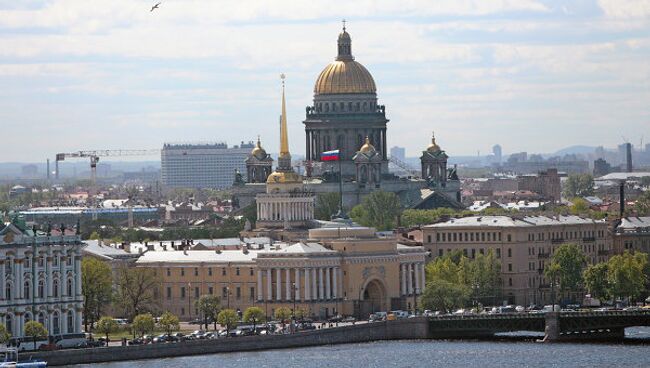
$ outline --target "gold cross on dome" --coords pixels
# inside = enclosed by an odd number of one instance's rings
[[[343,27],[343,31],[347,30],[346,29],[346,21],[344,18],[342,21]]]

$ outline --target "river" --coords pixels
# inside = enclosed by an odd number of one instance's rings
[[[319,368],[356,367],[368,368],[377,367],[458,367],[468,368],[543,367],[566,368],[635,367],[650,368],[650,344],[623,343],[617,344],[570,343],[547,344],[532,342],[465,341],[414,340],[412,341],[385,341],[369,343],[326,346],[253,352],[230,353],[151,360],[98,364],[93,364],[92,367],[106,368],[149,368],[240,367],[244,368],[299,367]],[[650,327],[628,331],[628,336],[645,338],[650,337]],[[81,365],[74,368],[90,367]]]

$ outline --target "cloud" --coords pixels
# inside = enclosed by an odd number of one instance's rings
[[[607,17],[628,19],[629,18],[650,18],[650,0],[598,0],[599,5]]]

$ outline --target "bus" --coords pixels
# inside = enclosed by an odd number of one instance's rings
[[[85,333],[72,333],[70,334],[64,334],[54,335],[53,338],[54,343],[58,349],[87,347],[87,339]]]
[[[35,339],[32,337],[13,337],[8,340],[7,346],[11,347],[15,347],[18,351],[39,350],[42,346],[46,346],[49,344],[49,340],[48,336],[40,336]]]

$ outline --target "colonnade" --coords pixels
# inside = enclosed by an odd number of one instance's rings
[[[279,198],[283,201],[266,201],[261,198],[258,199],[257,204],[257,212],[260,220],[271,221],[285,221],[283,220],[293,221],[312,220],[313,218],[314,208],[313,197],[294,197],[292,198]]]
[[[258,269],[257,274],[257,301],[292,301],[294,300],[304,302],[320,300],[336,300],[341,298],[342,286],[341,288],[342,274],[341,268],[337,266],[325,266],[317,267],[285,267]]]
[[[423,292],[425,285],[425,276],[424,263],[402,263],[400,266],[400,293],[402,296],[420,294]]]

